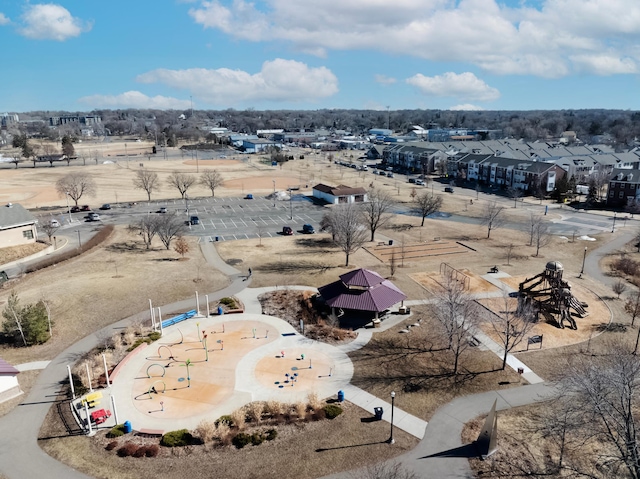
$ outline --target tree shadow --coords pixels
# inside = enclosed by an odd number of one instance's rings
[[[420,457],[419,459],[424,459],[442,457],[448,457],[469,458],[478,456],[478,452],[477,450],[476,443],[472,441],[472,443],[464,445],[429,455]]]
[[[316,452],[323,452],[337,450],[353,448],[360,447],[375,445],[387,443],[387,439],[382,441],[372,442],[368,443],[356,444],[351,445],[339,446],[328,448],[319,448],[314,451]]]

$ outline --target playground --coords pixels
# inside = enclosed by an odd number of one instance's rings
[[[130,353],[112,377],[111,395],[117,397],[118,421],[131,421],[133,429],[140,431],[166,431],[181,428],[195,428],[202,419],[214,420],[250,402],[273,400],[288,402],[304,401],[312,391],[322,397],[334,395],[349,383],[354,370],[347,356],[337,348],[307,339],[300,335],[287,323],[275,317],[255,314],[239,314],[225,316],[195,317],[164,329],[162,338],[150,345],[143,345]],[[107,421],[105,425],[110,426],[113,421]]]

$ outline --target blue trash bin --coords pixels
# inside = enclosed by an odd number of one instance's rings
[[[344,392],[341,390],[338,391],[337,399],[338,397],[338,402],[343,402],[345,398]]]
[[[127,433],[127,434],[132,432],[132,426],[130,421],[125,421],[124,424],[124,432]]]
[[[223,315],[224,313],[223,309],[220,305],[218,308],[218,315]]]

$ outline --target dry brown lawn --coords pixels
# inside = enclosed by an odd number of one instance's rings
[[[43,345],[26,348],[15,348],[4,346],[0,349],[0,357],[14,364],[36,360],[51,359],[72,344],[98,329],[134,314],[148,309],[148,299],[158,306],[190,297],[197,291],[207,293],[220,289],[228,284],[228,278],[206,264],[195,239],[190,239],[190,250],[187,261],[178,261],[179,255],[173,250],[167,250],[158,242],[149,252],[120,226],[104,245],[71,260],[26,276],[20,280],[10,282],[0,293],[0,308],[4,304],[11,289],[16,291],[23,305],[44,298],[50,303],[53,323],[53,338]]]
[[[37,242],[31,244],[0,248],[0,266],[34,254],[44,249],[49,245],[43,243]]]
[[[52,408],[40,436],[52,438],[40,440],[40,445],[48,454],[78,470],[98,478],[121,479],[136,479],[140,477],[152,477],[163,478],[188,477],[193,479],[214,477],[222,479],[273,477],[285,479],[309,479],[359,467],[391,458],[415,447],[418,440],[396,428],[394,435],[396,442],[391,448],[386,441],[389,436],[388,423],[382,421],[362,422],[361,418],[370,418],[371,414],[346,401],[343,405],[345,412],[336,419],[278,426],[278,437],[273,441],[237,450],[232,446],[216,448],[209,446],[193,446],[169,449],[161,447],[160,456],[153,458],[119,458],[114,451],[108,452],[104,450],[104,439],[100,437],[69,436]],[[123,444],[127,438],[121,437],[118,442]]]

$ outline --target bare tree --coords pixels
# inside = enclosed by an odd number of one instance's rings
[[[491,313],[489,317],[489,322],[498,339],[499,344],[503,347],[502,370],[506,368],[508,354],[525,339],[535,324],[533,320],[533,315],[529,308],[523,308],[518,311],[516,299],[511,299],[507,291],[503,291],[501,310],[496,313]]]
[[[331,231],[334,237],[334,241],[345,254],[346,258],[345,262],[345,266],[349,266],[349,257],[366,243],[367,239],[367,231],[365,226],[362,221],[360,210],[354,203],[350,204],[335,206],[329,214],[330,219]]]
[[[598,357],[576,355],[570,356],[568,365],[564,366],[565,373],[559,384],[558,396],[572,397],[570,402],[582,413],[581,437],[587,447],[594,447],[593,451],[600,451],[598,461],[608,473],[606,477],[630,477],[636,479],[640,478],[640,452],[638,448],[638,432],[640,425],[640,358],[631,352],[624,342],[613,342],[608,345],[608,353]]]
[[[538,257],[540,248],[547,246],[551,242],[552,236],[549,229],[549,225],[543,222],[539,222],[535,227],[534,232],[534,243],[536,248],[536,252],[535,256]]]
[[[216,189],[223,184],[223,179],[221,174],[216,170],[209,170],[207,169],[202,172],[199,182],[201,185],[211,190],[212,196],[214,198]]]
[[[513,255],[514,248],[514,244],[512,243],[511,242],[508,246],[507,244],[506,251],[507,265],[510,265],[510,261]]]
[[[387,223],[391,217],[390,212],[395,203],[391,196],[379,189],[371,188],[368,192],[368,201],[362,204],[362,213],[364,220],[364,222],[368,227],[371,234],[370,241],[374,241],[376,231]]]
[[[421,219],[421,226],[424,226],[425,218],[430,214],[437,212],[440,208],[442,204],[442,197],[433,195],[427,192],[422,193],[418,194],[412,203],[412,207],[413,211],[420,215]]]
[[[530,237],[529,246],[532,246],[534,241],[534,233],[536,226],[540,224],[543,220],[543,216],[539,214],[532,212],[531,211],[529,217]]]
[[[185,231],[185,223],[176,216],[168,215],[163,215],[156,219],[156,228],[157,234],[160,239],[167,250],[169,250],[171,242],[174,238],[182,236]]]
[[[153,239],[158,233],[159,222],[158,221],[158,217],[147,215],[138,220],[136,223],[130,225],[129,228],[130,232],[141,236],[147,250],[149,250]]]
[[[23,158],[23,155],[22,150],[17,151],[10,160],[10,162],[14,164],[16,169],[18,168],[18,164],[22,162]]]
[[[60,197],[63,197],[68,194],[70,198],[72,198],[77,207],[78,202],[84,195],[92,197],[96,195],[97,188],[93,179],[89,174],[81,172],[72,172],[74,173],[69,173],[59,179],[56,183],[56,189]]]
[[[51,167],[53,167],[53,162],[57,160],[59,153],[57,149],[53,144],[46,143],[41,146],[42,158],[43,156],[44,160],[49,162]]]
[[[160,189],[160,184],[158,176],[155,172],[143,169],[136,171],[136,175],[133,181],[135,188],[143,190],[147,193],[148,197],[148,201],[151,201],[151,195],[154,190]]]
[[[631,325],[634,326],[635,320],[640,314],[640,290],[636,290],[626,302],[624,307],[626,312],[631,316]]]
[[[257,223],[256,221],[256,227],[257,235],[259,239],[259,246],[262,247],[262,239],[265,234],[265,227],[263,223]]]
[[[167,180],[168,185],[176,188],[180,192],[182,200],[190,187],[196,182],[196,176],[186,173],[182,173],[177,171],[173,171],[169,176]]]
[[[522,197],[523,193],[521,189],[519,188],[513,187],[509,187],[507,190],[507,195],[514,200],[514,208],[517,208],[517,203],[518,199]]]
[[[20,307],[17,293],[13,290],[12,290],[2,314],[4,318],[10,322],[14,321],[23,343],[26,348],[27,344],[23,328],[23,313],[22,315],[23,308]],[[11,329],[6,323],[2,326],[6,333]]]
[[[40,227],[41,231],[42,229],[48,237],[49,244],[50,243],[53,236],[59,228],[60,227],[55,225],[58,224],[51,221],[45,221]]]
[[[397,269],[397,260],[395,252],[395,250],[393,250],[390,258],[389,261],[390,277],[393,278]]]
[[[612,286],[612,290],[616,295],[617,293],[617,298],[619,299],[621,294],[625,292],[627,290],[627,286],[623,280],[619,279]]]
[[[189,252],[189,245],[187,241],[183,236],[179,236],[176,240],[174,247],[174,250],[184,258],[185,254]]]
[[[494,201],[493,201],[486,204],[482,213],[481,219],[483,225],[487,227],[487,239],[490,238],[491,231],[499,228],[503,226],[506,221],[502,214],[504,209],[505,208],[499,205]]]
[[[479,308],[476,302],[465,292],[463,284],[451,276],[446,279],[444,287],[436,296],[436,300],[434,308],[435,316],[442,326],[445,332],[449,350],[453,352],[453,374],[457,374],[458,370],[460,357],[470,345],[469,339],[478,323]]]

